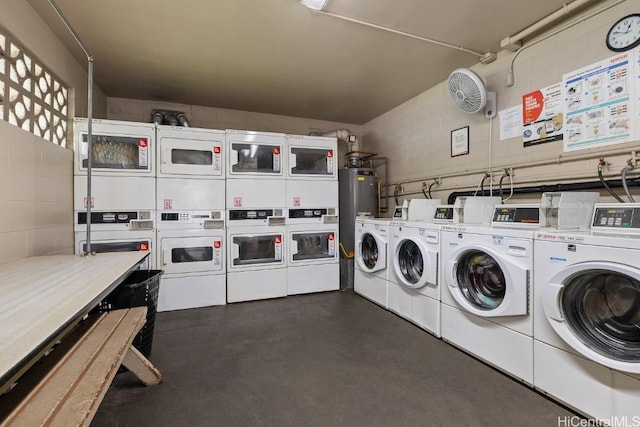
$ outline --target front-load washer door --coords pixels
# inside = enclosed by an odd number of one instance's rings
[[[438,254],[428,249],[426,244],[420,238],[411,236],[401,239],[397,244],[393,259],[393,267],[395,276],[399,280],[401,285],[414,289],[418,289],[423,287],[428,283],[435,285],[437,284],[437,276]],[[436,241],[437,243],[437,236],[435,236]]]
[[[518,315],[527,315],[528,307],[530,271],[509,261],[504,257],[489,248],[479,245],[468,245],[460,248],[453,253],[449,262],[447,276],[448,288],[456,302],[461,305],[464,310],[481,317],[492,317]]]
[[[362,270],[371,273],[380,271],[386,268],[386,243],[374,234],[369,232],[364,232],[358,242],[356,258],[358,265]]]
[[[636,374],[640,373],[640,269],[626,265],[608,262],[585,262],[572,265],[562,270],[552,277],[548,283],[543,283],[543,307],[548,320],[560,337],[576,351],[589,359],[613,369]]]
[[[177,273],[220,272],[224,270],[223,240],[222,236],[209,236],[205,237],[184,237],[162,238],[159,243],[161,246],[161,268],[168,274]]]

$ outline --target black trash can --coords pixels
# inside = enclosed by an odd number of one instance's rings
[[[143,306],[147,307],[146,323],[134,339],[133,344],[146,358],[150,357],[152,347],[153,333],[157,307],[159,287],[162,270],[136,270],[131,273],[119,286],[100,303],[99,308],[100,312],[106,312],[119,309],[129,308]]]

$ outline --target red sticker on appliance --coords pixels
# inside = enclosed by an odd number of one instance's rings
[[[242,197],[235,197],[234,200],[234,207],[241,207],[242,205]]]
[[[297,206],[296,207],[300,206],[301,202],[301,198],[299,197],[294,197],[293,200],[293,206]]]
[[[214,248],[216,249],[220,249],[222,245],[221,241],[214,241]]]
[[[164,199],[164,209],[173,209],[172,204],[172,199]]]
[[[148,146],[148,142],[147,139],[139,139],[138,143],[139,147],[146,147]]]
[[[328,237],[328,239],[329,241],[333,241],[334,239],[334,233],[330,233]]]
[[[146,242],[144,242],[139,244],[139,251],[148,251],[149,249],[149,244]]]
[[[87,205],[87,199],[85,196],[83,199],[83,205],[86,209]],[[94,205],[94,197],[91,197],[91,206],[93,209]]]
[[[280,153],[280,148],[278,147],[274,147],[273,150],[273,154],[279,155]]]
[[[276,236],[274,240],[275,244],[280,244],[281,242],[281,236]]]
[[[213,149],[214,154],[220,154],[221,152],[221,147],[217,146],[216,145]]]
[[[333,156],[333,151],[331,150],[330,149],[327,153],[327,157],[330,158],[334,157]]]

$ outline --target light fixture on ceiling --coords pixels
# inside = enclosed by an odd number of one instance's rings
[[[444,42],[429,38],[397,30],[362,20],[333,13],[323,10],[328,0],[300,0],[301,4],[311,9],[316,13],[351,22],[400,35],[427,42],[433,44],[472,54],[478,56],[481,63],[487,64],[496,60],[497,56],[495,52],[488,52],[484,53],[476,51]]]
[[[322,10],[325,7],[328,0],[300,0],[300,3],[309,8],[313,10],[318,11]]]

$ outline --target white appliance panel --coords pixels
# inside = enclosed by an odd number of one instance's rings
[[[455,345],[529,385],[533,385],[533,338],[525,335],[445,304],[441,304],[441,319],[442,338],[446,341]]]
[[[157,189],[157,195],[156,210],[224,210],[226,206],[225,201],[225,184],[224,180],[177,179],[172,178],[158,178],[156,183]]]
[[[286,187],[285,180],[249,179],[228,179],[226,182],[226,209],[233,209],[258,208],[271,208],[275,207],[284,208],[286,203]]]
[[[155,124],[95,119],[92,123],[92,152],[92,176],[104,175],[115,176],[155,176],[154,162],[155,156]],[[75,118],[74,123],[74,175],[86,175],[87,171],[88,143],[88,121],[84,118]]]
[[[338,183],[336,180],[330,181],[294,180],[290,179],[286,181],[286,206],[289,208],[297,208],[338,207]]]
[[[156,205],[156,179],[152,177],[92,176],[92,193],[91,197],[92,201],[92,208],[95,210],[107,211],[112,210],[154,210]],[[87,205],[86,194],[87,196],[87,176],[74,176],[74,210],[78,211],[86,209]]]
[[[292,295],[339,290],[340,286],[339,271],[339,262],[315,265],[289,265],[287,268],[287,294]]]
[[[158,152],[158,161],[157,177],[180,176],[204,179],[225,179],[223,144],[226,132],[219,130],[164,126],[158,126],[157,130]]]
[[[162,276],[160,284],[157,308],[158,312],[194,308],[226,304],[226,276],[223,274],[205,274],[207,275]]]
[[[406,319],[410,320],[411,318],[412,300],[413,294],[410,290],[396,284],[389,282],[388,287],[388,309],[393,312]]]
[[[423,329],[433,334],[437,337],[441,337],[441,305],[439,301],[430,297],[417,293],[419,294],[413,296],[412,301],[411,313],[410,320]]]
[[[245,301],[284,297],[287,295],[287,270],[284,268],[267,269],[248,271],[234,271],[230,269],[227,274],[227,302],[231,303]]]
[[[385,308],[388,308],[388,281],[384,278],[379,277],[368,273],[356,268],[354,271],[354,291],[358,294]]]

